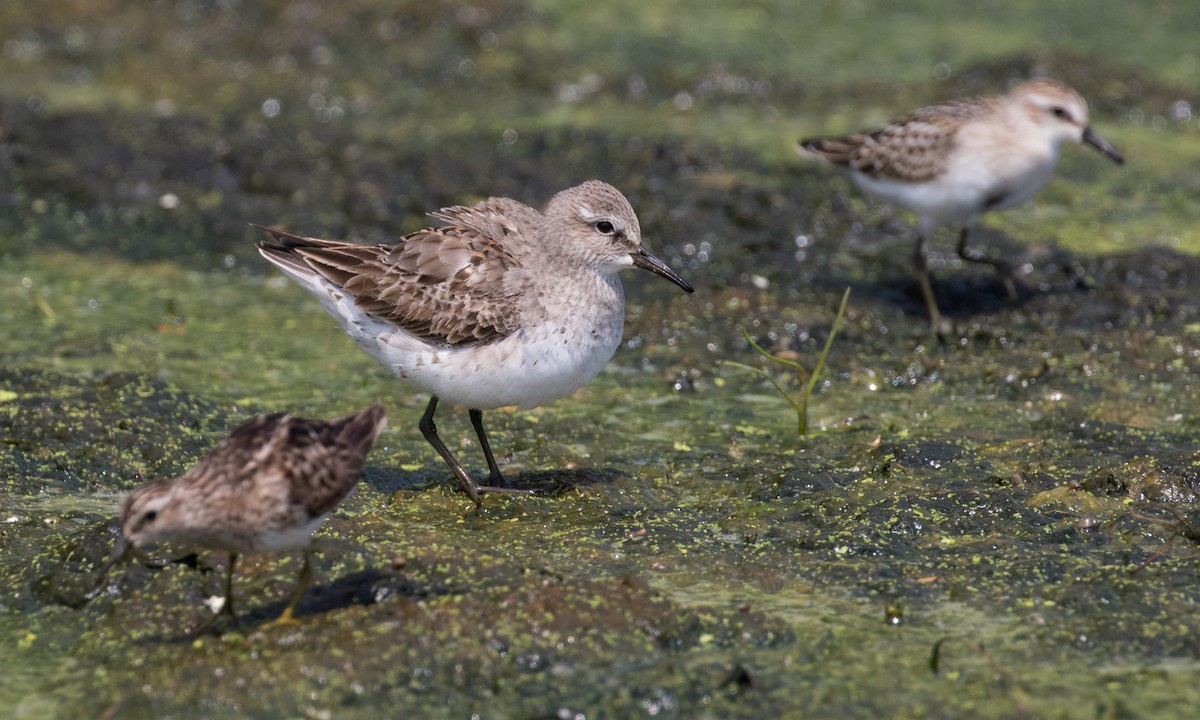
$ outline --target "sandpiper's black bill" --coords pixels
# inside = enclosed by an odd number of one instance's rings
[[[671,281],[690,294],[695,289],[672,269],[660,260],[648,252],[642,247],[637,252],[631,253],[633,264],[637,267],[648,270]]]
[[[1118,164],[1124,164],[1124,159],[1120,152],[1102,138],[1089,126],[1084,128],[1082,138],[1082,142],[1091,145],[1109,157]]]
[[[123,535],[119,535],[110,556],[103,564],[98,571],[95,586],[83,597],[87,600],[92,600],[102,592],[106,584],[108,574],[113,567],[127,556],[132,549],[132,543]]]

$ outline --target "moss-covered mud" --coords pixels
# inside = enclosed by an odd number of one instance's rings
[[[0,655],[0,704],[16,717],[959,717],[1176,718],[1200,701],[1200,545],[1197,371],[1200,367],[1200,253],[1194,39],[1196,8],[1102,2],[1074,10],[1016,3],[943,12],[931,1],[898,13],[875,3],[782,5],[561,2],[407,3],[400,4],[10,3],[0,9]],[[303,232],[382,240],[424,224],[424,211],[497,193],[536,203],[589,176],[613,181],[632,197],[650,247],[699,287],[691,297],[649,275],[629,273],[628,340],[608,370],[574,396],[535,410],[489,412],[489,429],[507,474],[536,497],[489,497],[480,510],[450,488],[448,472],[414,427],[426,400],[356,349],[306,294],[265,269],[246,223],[281,223]],[[950,235],[934,241],[935,289],[955,331],[933,340],[909,266],[912,220],[859,198],[846,183],[790,154],[795,136],[860,127],[937,97],[998,90],[1037,67],[1066,79],[1092,100],[1095,125],[1131,159],[1123,169],[1074,147],[1035,205],[988,218],[978,246],[1016,261],[1024,284],[1013,302],[990,272],[958,263]],[[392,417],[355,493],[314,538],[316,581],[300,605],[298,627],[263,628],[285,605],[300,561],[296,553],[243,558],[234,581],[240,630],[196,637],[222,587],[225,558],[208,552],[185,564],[164,553],[118,568],[87,602],[113,538],[112,518],[121,495],[144,480],[181,473],[238,422],[261,410],[331,417],[379,399]],[[718,361],[759,362],[738,328],[774,352],[808,361],[820,350],[844,287],[853,288],[846,319],[811,407],[812,434],[798,438],[791,410],[761,378]],[[465,413],[446,411],[439,428],[472,469],[482,466]]]

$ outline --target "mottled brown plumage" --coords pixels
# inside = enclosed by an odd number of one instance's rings
[[[617,273],[628,267],[647,269],[692,293],[692,287],[642,246],[640,224],[627,198],[608,183],[591,180],[555,194],[542,213],[512,199],[491,198],[471,207],[454,206],[432,214],[447,225],[418,231],[389,244],[374,245],[302,237],[264,227],[271,237],[258,245],[262,255],[316,298],[361,347],[398,375],[432,396],[418,427],[454,473],[461,487],[478,503],[481,491],[501,489],[503,479],[490,449],[482,423],[482,410],[510,405],[533,407],[570,394],[604,367],[621,341],[625,295]],[[467,406],[488,463],[493,488],[478,486],[437,435],[433,415],[439,399]]]
[[[957,125],[985,114],[997,98],[987,96],[950,102],[917,110],[905,118],[894,120],[873,131],[837,137],[810,139],[801,142],[805,150],[833,164],[876,178],[888,178],[911,182],[925,182],[934,178],[945,170],[947,159],[956,142],[954,131]]]
[[[455,225],[415,232],[390,245],[371,245],[301,237],[271,228],[261,228],[270,233],[277,243],[262,243],[261,250],[277,263],[295,263],[299,257],[309,267],[354,296],[359,307],[423,340],[459,346],[491,341],[510,334],[519,326],[521,293],[528,283],[511,270],[520,268],[520,262],[499,242],[469,226]]]
[[[1010,296],[1016,296],[1011,267],[1005,262],[968,252],[967,243],[977,217],[983,213],[1012,207],[1032,198],[1049,179],[1057,163],[1060,146],[1068,142],[1086,142],[1121,164],[1122,155],[1095,133],[1088,123],[1087,104],[1075,90],[1050,79],[1034,78],[1018,85],[1005,95],[977,96],[926,107],[871,131],[836,137],[801,140],[799,151],[847,171],[863,192],[916,213],[919,224],[919,236],[914,256],[917,275],[933,327],[941,333],[940,315],[926,268],[924,241],[935,228],[952,223],[963,223],[957,251],[964,260],[989,264],[1001,271]]]
[[[227,613],[233,618],[230,586],[237,555],[305,545],[320,523],[356,485],[369,449],[387,421],[383,407],[375,405],[333,421],[308,420],[281,414],[259,415],[234,430],[180,478],[152,482],[133,490],[120,507],[121,538],[115,557],[131,546],[141,548],[163,541],[189,549],[214,549],[231,553],[227,581]],[[282,618],[287,622],[303,588],[303,580]],[[302,578],[306,577],[308,564],[306,555]]]
[[[360,309],[400,328],[421,340],[455,346],[466,346],[493,341],[514,332],[521,322],[521,297],[531,283],[514,251],[537,227],[541,214],[518,202],[504,198],[490,198],[473,207],[453,206],[431,214],[447,223],[445,227],[423,229],[400,238],[394,244],[374,245],[301,237],[278,229],[256,226],[272,235],[276,243],[262,242],[259,249],[275,264],[289,265],[305,272],[315,271],[353,296]]]

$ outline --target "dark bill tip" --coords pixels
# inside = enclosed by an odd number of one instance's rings
[[[1091,145],[1109,157],[1115,162],[1119,164],[1124,164],[1124,159],[1120,152],[1102,138],[1089,126],[1084,128],[1082,138],[1082,142]]]
[[[631,253],[633,264],[637,267],[648,270],[671,281],[688,293],[694,292],[694,288],[672,269],[660,260],[648,252],[642,247],[637,252]]]

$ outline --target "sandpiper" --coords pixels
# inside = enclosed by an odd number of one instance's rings
[[[694,288],[642,246],[639,222],[627,199],[611,185],[593,180],[555,194],[543,213],[511,199],[492,197],[472,207],[449,207],[432,214],[446,225],[417,231],[388,244],[367,244],[302,237],[264,226],[271,238],[258,243],[262,255],[313,295],[365,351],[432,398],[417,426],[451,469],[462,489],[478,506],[482,492],[507,490],[483,429],[482,410],[512,405],[531,408],[569,394],[595,376],[611,359],[623,335],[624,293],[617,271],[633,266],[653,271],[690,293]],[[440,399],[466,406],[489,467],[489,486],[479,486],[469,475],[438,436],[433,416]]]
[[[182,477],[148,483],[131,491],[120,507],[121,534],[109,565],[133,548],[144,548],[163,541],[179,547],[212,549],[229,553],[225,599],[220,611],[236,626],[232,594],[233,571],[239,555],[305,546],[303,563],[297,585],[286,608],[273,624],[294,623],[293,613],[311,577],[307,544],[314,531],[355,486],[370,447],[387,422],[383,407],[375,405],[332,421],[308,420],[281,414],[259,415],[236,428]]]
[[[972,97],[923,108],[871,131],[836,137],[801,140],[798,151],[847,169],[860,190],[883,201],[909,209],[918,216],[919,234],[915,257],[918,280],[934,329],[940,328],[940,316],[927,273],[924,246],[926,238],[939,226],[962,222],[958,253],[964,260],[989,264],[1001,271],[1010,297],[1015,295],[1011,270],[1006,263],[968,252],[967,243],[977,217],[984,212],[1009,208],[1030,199],[1049,179],[1057,163],[1060,146],[1065,142],[1086,142],[1120,164],[1124,157],[1089,126],[1086,101],[1073,88],[1049,79],[1035,78],[1019,84],[1006,95]]]

